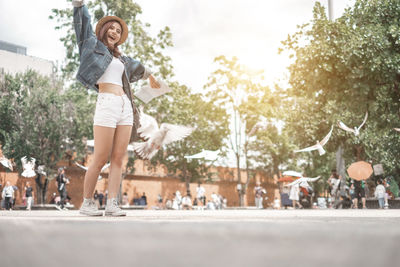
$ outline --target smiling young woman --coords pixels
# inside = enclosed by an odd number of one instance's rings
[[[126,24],[121,18],[114,16],[107,16],[100,19],[96,26],[96,35],[93,33],[90,16],[83,0],[73,0],[74,12],[74,24],[80,56],[80,65],[76,78],[86,87],[98,91],[98,96],[94,118],[94,157],[85,175],[83,203],[80,209],[81,214],[92,216],[101,216],[103,213],[97,209],[97,206],[92,198],[99,173],[110,156],[111,160],[108,182],[108,199],[105,211],[105,216],[123,216],[127,214],[119,208],[117,196],[121,181],[122,161],[130,141],[136,134],[138,123],[137,109],[132,99],[130,83],[143,79],[149,79],[151,87],[156,88],[161,87],[148,70],[139,62],[129,57],[125,56],[119,51],[118,46],[127,40],[128,28]]]

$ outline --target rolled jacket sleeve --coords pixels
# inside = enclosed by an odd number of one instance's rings
[[[145,68],[145,69],[142,79],[145,80],[149,78],[149,77],[152,73],[152,72],[149,68]]]
[[[147,68],[146,68],[138,61],[129,57],[125,57],[125,59],[127,62],[128,63],[127,68],[127,72],[130,84],[137,81],[141,79],[146,79],[151,75],[151,71]]]
[[[84,5],[82,5],[78,7],[76,5],[74,8],[74,13],[73,19],[76,36],[77,42],[80,52],[82,47],[83,42],[89,38],[93,37],[95,38],[92,27],[91,22],[91,15],[90,17],[87,7]],[[77,1],[75,2],[79,2],[81,1]]]

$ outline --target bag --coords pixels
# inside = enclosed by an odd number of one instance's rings
[[[133,114],[133,118],[134,124],[133,124],[131,136],[130,140],[129,144],[130,143],[140,140],[140,136],[139,136],[138,132],[137,132],[141,125],[140,124],[140,111],[132,99]]]

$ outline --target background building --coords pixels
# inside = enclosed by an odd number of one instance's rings
[[[0,40],[0,69],[3,69],[6,73],[15,74],[20,72],[24,72],[29,69],[34,70],[43,75],[52,75],[55,71],[55,67],[52,61],[47,60],[27,55],[27,48],[25,47],[6,42]]]

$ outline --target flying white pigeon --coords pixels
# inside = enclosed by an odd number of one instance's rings
[[[283,176],[289,176],[298,177],[302,177],[304,176],[300,173],[295,171],[289,171],[291,170],[283,172]]]
[[[219,150],[214,151],[206,150],[202,150],[202,152],[189,156],[185,156],[186,159],[201,159],[199,158],[209,161],[214,161],[217,159],[220,152]]]
[[[110,163],[108,163],[104,165],[100,172],[101,173],[103,173],[110,165]],[[86,172],[88,169],[88,167],[82,165],[76,162],[75,163],[76,165],[81,168],[85,170]],[[103,178],[100,174],[98,177],[98,180],[101,180]]]
[[[392,128],[395,130],[399,132],[400,132],[400,128]]]
[[[182,139],[186,137],[191,134],[194,129],[189,127],[179,125],[175,125],[167,123],[162,123],[159,128],[156,120],[152,117],[142,112],[140,118],[141,127],[138,130],[138,134],[147,141],[141,143],[135,142],[132,144],[134,150],[141,158],[146,159],[151,159],[157,152],[162,146]]]
[[[318,140],[316,145],[299,150],[296,150],[294,151],[295,153],[300,152],[306,152],[316,150],[318,150],[319,154],[319,155],[323,155],[327,152],[323,149],[323,147],[328,141],[331,135],[333,130],[333,126],[332,125],[330,132],[319,142]]]
[[[312,182],[316,181],[321,177],[319,176],[314,178],[302,177],[300,178],[287,185],[289,187],[293,186],[298,184],[300,187],[308,188],[309,186],[308,182]]]
[[[355,136],[358,136],[360,132],[360,130],[366,122],[368,117],[368,112],[366,112],[364,119],[362,123],[358,128],[356,127],[355,127],[352,129],[345,125],[343,122],[339,121],[338,122],[338,126],[342,129],[348,132],[352,132]]]
[[[5,167],[11,170],[12,172],[13,170],[13,168],[11,160],[8,159],[3,156],[1,157],[0,158],[0,163]]]
[[[36,160],[35,158],[31,158],[31,161],[28,161],[26,156],[25,156],[21,158],[21,160],[23,167],[24,171],[20,174],[23,176],[29,178],[35,177],[36,175],[35,171],[34,170]]]
[[[47,173],[43,170],[45,169],[45,165],[39,165],[37,169],[37,173],[44,176],[47,176]]]

